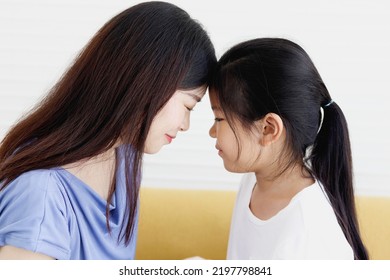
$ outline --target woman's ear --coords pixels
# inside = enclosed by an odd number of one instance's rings
[[[259,123],[261,127],[261,132],[260,144],[263,146],[267,146],[273,143],[278,141],[282,136],[284,132],[284,127],[283,122],[280,116],[274,113],[269,113],[263,117]]]

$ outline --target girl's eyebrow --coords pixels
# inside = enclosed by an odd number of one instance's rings
[[[213,111],[221,111],[221,108],[218,106],[213,106],[211,107]]]

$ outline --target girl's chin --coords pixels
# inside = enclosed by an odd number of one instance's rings
[[[243,169],[243,168],[231,163],[229,164],[228,162],[224,161],[224,168],[228,171],[232,173],[246,173],[250,171],[248,171]]]

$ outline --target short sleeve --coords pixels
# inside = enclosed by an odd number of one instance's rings
[[[24,173],[14,180],[4,189],[0,193],[0,246],[10,245],[16,247],[47,255],[57,259],[69,259],[70,253],[70,238],[66,216],[66,206],[61,189],[49,170],[37,170]]]

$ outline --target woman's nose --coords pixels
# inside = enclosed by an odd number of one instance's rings
[[[190,115],[188,114],[187,113],[180,127],[180,131],[187,131],[189,129],[190,125]]]

